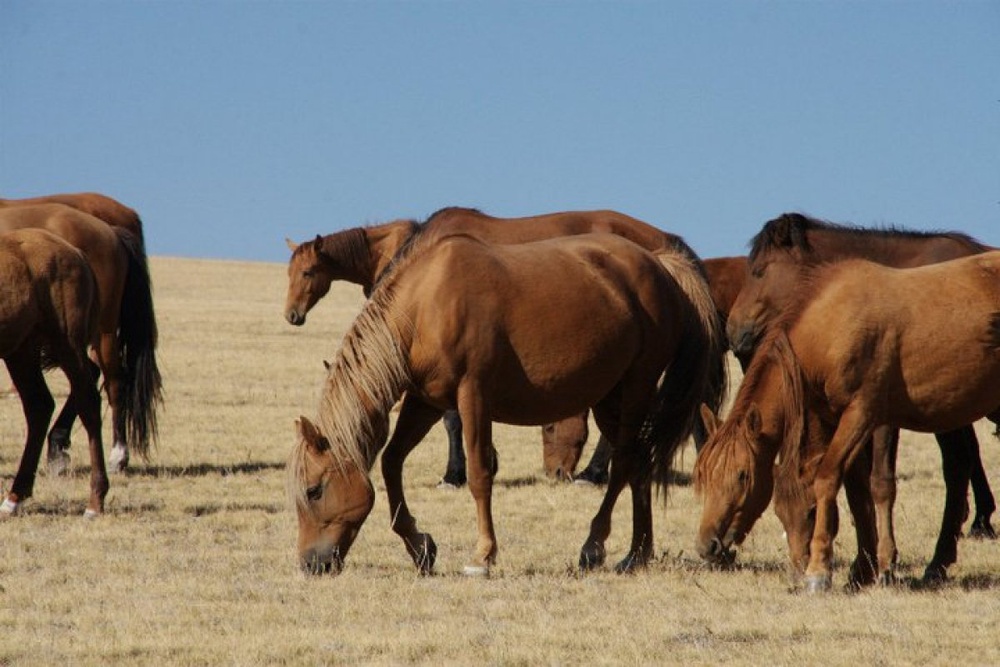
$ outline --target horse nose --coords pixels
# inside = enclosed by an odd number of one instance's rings
[[[753,331],[747,327],[743,327],[730,333],[729,337],[730,347],[736,356],[741,359],[750,357],[755,346],[756,338]]]
[[[709,541],[699,544],[699,553],[702,558],[709,561],[715,561],[719,559],[724,551],[722,543],[717,537],[712,537]]]
[[[305,574],[316,576],[326,574],[331,574],[336,575],[340,573],[343,567],[343,560],[337,552],[332,553],[322,554],[317,550],[311,549],[300,556],[300,567]]]
[[[289,323],[296,326],[301,326],[305,321],[305,316],[300,314],[295,310],[289,310],[286,314],[286,318]]]

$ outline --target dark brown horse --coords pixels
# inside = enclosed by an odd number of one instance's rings
[[[300,419],[300,439],[289,459],[289,486],[299,517],[299,557],[307,572],[338,572],[374,500],[368,475],[388,432],[388,410],[406,392],[393,435],[381,457],[392,525],[420,572],[431,572],[437,550],[429,534],[419,531],[403,495],[402,462],[447,408],[461,413],[469,464],[469,487],[477,506],[478,538],[467,574],[487,574],[498,553],[491,508],[492,421],[533,426],[556,421],[592,405],[601,430],[615,441],[611,479],[580,556],[582,568],[602,565],[613,507],[625,484],[630,485],[633,504],[633,541],[618,570],[644,565],[652,555],[651,485],[667,482],[674,452],[691,431],[700,397],[711,394],[720,339],[705,325],[717,323],[709,292],[695,265],[684,254],[666,251],[655,256],[618,236],[595,234],[513,245],[491,245],[465,235],[420,239],[376,289],[345,337],[321,396],[318,427]]]
[[[797,284],[800,268],[849,258],[860,258],[899,268],[913,267],[984,252],[991,249],[961,233],[925,233],[891,229],[868,229],[825,222],[797,214],[785,214],[767,223],[753,240],[746,283],[732,309],[727,327],[732,349],[744,362],[770,321],[779,315],[795,290],[788,287]],[[947,490],[944,525],[952,526],[952,516],[965,513],[968,484],[957,488],[948,466],[954,461],[972,464],[971,481],[977,511],[970,529],[971,536],[996,537],[989,520],[996,506],[980,457],[978,441],[971,424],[952,431],[936,434],[942,453]],[[891,575],[897,554],[892,521],[892,508],[895,497],[895,456],[898,431],[887,427],[874,433],[872,489],[878,511],[880,572]]]
[[[288,268],[289,283],[285,309],[286,320],[295,325],[303,325],[309,311],[328,291],[333,280],[344,280],[361,285],[367,296],[402,248],[418,234],[439,237],[462,233],[493,244],[515,244],[595,232],[611,233],[625,238],[654,253],[680,252],[700,267],[700,260],[681,238],[624,214],[609,210],[564,212],[509,219],[492,217],[474,209],[451,207],[436,212],[423,223],[410,220],[401,220],[373,226],[352,228],[299,244],[287,241],[292,253]],[[448,486],[462,486],[466,481],[466,465],[461,442],[461,422],[455,411],[446,411],[444,419],[449,439],[449,461],[442,483]],[[722,374],[722,362],[720,358],[717,373]]]
[[[706,558],[717,558],[743,539],[772,497],[772,466],[780,453],[780,476],[792,476],[794,490],[801,474],[809,474],[816,507],[805,582],[811,591],[830,587],[833,540],[837,530],[836,496],[850,464],[863,451],[875,428],[885,427],[925,432],[946,432],[1000,411],[1000,251],[904,270],[859,260],[845,260],[800,272],[796,299],[771,327],[752,363],[729,418],[707,443],[696,464],[696,486],[706,499],[697,547]],[[959,514],[945,527],[924,577],[938,579],[955,559],[956,539],[962,521]],[[807,415],[826,424],[832,435],[818,464],[807,466],[803,456]],[[968,467],[953,470],[958,481],[967,485]]]
[[[546,476],[558,479],[573,479],[579,482],[594,484],[605,484],[608,478],[608,467],[610,460],[610,445],[605,438],[599,439],[589,463],[579,475],[573,476],[587,438],[587,424],[588,412],[583,412],[556,424],[546,425],[543,430],[543,463]],[[747,256],[707,258],[703,262],[710,290],[721,324],[725,328],[729,313],[743,285],[747,269]],[[699,421],[694,432],[696,448],[700,449],[706,437]]]
[[[88,369],[87,347],[97,342],[99,316],[97,286],[93,272],[81,252],[53,234],[36,228],[0,234],[0,269],[4,277],[4,288],[0,293],[0,352],[20,398],[27,423],[27,434],[23,454],[11,489],[0,505],[0,519],[17,514],[23,501],[32,495],[36,472],[50,418],[54,410],[54,402],[43,375],[43,369],[52,365],[61,368],[69,381],[71,399],[78,410],[88,436],[91,462],[91,492],[86,511],[87,517],[101,513],[109,486],[103,453],[101,430],[100,398],[95,382]]]
[[[112,418],[114,440],[111,459],[113,468],[122,469],[127,464],[129,447],[145,457],[156,431],[156,407],[160,401],[161,381],[155,358],[157,332],[146,256],[137,237],[123,227],[113,227],[86,213],[62,204],[0,206],[0,231],[30,228],[45,229],[59,236],[81,251],[89,263],[98,281],[100,343],[95,348],[97,364],[104,377]],[[77,409],[72,400],[67,402],[53,430],[62,429],[66,439]],[[49,450],[59,464],[62,450],[58,446]],[[59,438],[50,436],[51,440],[59,444]]]

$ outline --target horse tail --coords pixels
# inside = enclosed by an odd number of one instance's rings
[[[651,479],[663,490],[672,476],[672,467],[676,452],[700,423],[699,407],[703,402],[715,413],[723,402],[727,385],[725,358],[726,347],[721,323],[699,260],[682,253],[661,253],[656,256],[684,295],[686,304],[682,317],[683,331],[678,348],[660,383],[651,413],[643,429],[643,435],[652,451]]]
[[[120,395],[120,407],[116,431],[125,433],[129,446],[142,456],[147,458],[150,443],[157,435],[157,408],[162,401],[162,382],[155,355],[158,333],[153,304],[151,280],[142,239],[127,229],[115,227],[114,229],[127,257],[127,272],[120,310],[118,344],[122,362],[122,381]]]

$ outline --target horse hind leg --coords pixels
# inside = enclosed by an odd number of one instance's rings
[[[940,532],[933,557],[925,570],[923,578],[926,583],[937,583],[947,578],[947,568],[957,560],[957,543],[961,533],[961,526],[968,513],[967,497],[971,470],[973,463],[973,447],[968,438],[968,429],[972,426],[967,426],[952,431],[936,434],[942,456],[942,466],[946,489],[946,497]]]
[[[894,507],[897,493],[896,482],[896,463],[898,450],[899,430],[894,428],[882,426],[875,429],[872,438],[872,462],[870,478],[870,486],[876,512],[877,552],[877,568],[880,582],[887,585],[896,581],[896,567],[898,559],[898,552],[894,529]]]
[[[75,405],[87,433],[91,466],[90,496],[85,514],[88,518],[102,514],[104,510],[104,501],[109,489],[108,472],[105,464],[102,440],[100,395],[97,389],[95,376],[88,369],[85,356],[68,351],[64,354],[61,366],[70,384],[70,395],[67,402]]]
[[[78,413],[74,400],[68,399],[57,417],[50,430],[48,436],[47,467],[49,474],[59,476],[68,472],[70,461],[69,451],[71,444],[70,437],[73,423]],[[88,359],[86,363],[95,383],[100,375],[100,367]]]
[[[122,403],[124,397],[122,393],[122,369],[121,356],[115,335],[102,333],[100,337],[100,344],[99,364],[104,377],[105,388],[112,417],[113,442],[109,458],[109,466],[112,472],[122,472],[127,469],[129,461],[129,450],[127,445],[126,424],[126,416]]]
[[[11,379],[19,394],[27,424],[27,433],[23,454],[11,490],[0,505],[0,517],[12,516],[18,512],[21,502],[32,496],[35,477],[42,450],[46,432],[55,406],[52,396],[45,382],[41,368],[40,358],[36,349],[31,352],[21,352],[7,357],[6,362]]]
[[[962,430],[966,432],[970,447],[971,463],[970,480],[975,502],[975,516],[968,532],[969,537],[987,539],[997,539],[997,534],[991,524],[991,517],[996,508],[996,502],[993,494],[982,462],[978,439],[974,429],[971,425]]]

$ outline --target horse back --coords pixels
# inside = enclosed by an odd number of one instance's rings
[[[0,200],[0,204],[4,206],[29,206],[54,203],[68,206],[93,216],[112,226],[125,228],[139,238],[143,239],[142,223],[138,214],[135,210],[108,196],[91,192],[58,194],[30,198],[18,199]]]

